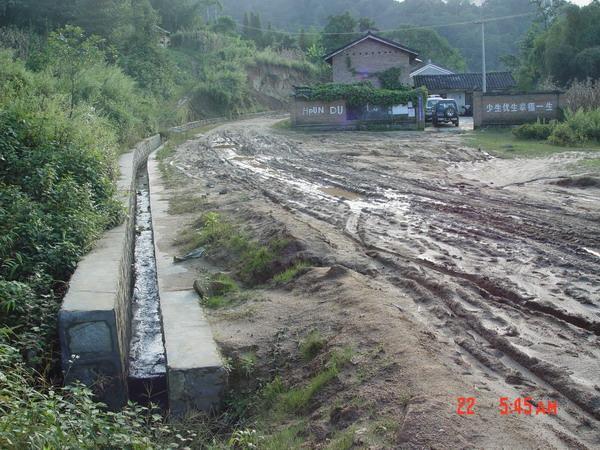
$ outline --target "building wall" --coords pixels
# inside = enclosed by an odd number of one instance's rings
[[[489,125],[518,125],[529,122],[534,122],[538,120],[546,120],[557,119],[560,115],[561,99],[560,93],[554,92],[546,92],[510,95],[508,94],[483,94],[480,92],[475,92],[473,102],[474,126],[479,127]]]
[[[366,129],[370,127],[392,129],[417,130],[423,130],[425,126],[424,105],[425,99],[420,98],[416,105],[410,102],[406,105],[399,105],[392,107],[381,107],[374,105],[366,105],[362,107],[349,107],[344,100],[325,102],[317,100],[308,100],[297,98],[292,106],[291,113],[292,126],[298,128],[309,128],[329,130],[347,130]]]
[[[461,92],[456,91],[458,92],[449,92],[446,94],[446,98],[455,100],[457,104],[459,112],[461,115],[463,113],[463,109],[466,103],[466,92],[461,91]]]
[[[410,62],[410,55],[402,51],[376,41],[368,39],[340,53],[334,57],[332,61],[333,73],[333,81],[337,83],[349,84],[367,80],[377,87],[381,86],[376,74],[391,68],[402,67],[401,82],[407,85],[411,84],[410,74],[412,70]],[[348,62],[348,57],[350,61],[350,68]]]

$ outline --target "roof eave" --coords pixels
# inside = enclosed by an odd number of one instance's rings
[[[354,46],[367,39],[371,38],[384,44],[398,49],[410,54],[413,59],[418,59],[418,53],[417,51],[401,45],[390,40],[381,37],[376,35],[369,31],[368,33],[361,37],[331,52],[323,57],[324,61],[330,64],[332,63],[332,59],[338,54],[349,48]]]

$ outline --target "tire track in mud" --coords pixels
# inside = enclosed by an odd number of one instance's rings
[[[507,355],[520,365],[556,389],[587,412],[600,420],[600,395],[596,394],[573,380],[560,368],[530,356],[521,351],[496,332],[484,326],[478,316],[467,309],[457,298],[457,293],[437,282],[433,282],[422,276],[415,270],[405,269],[391,258],[382,257],[378,255],[377,259],[388,268],[394,270],[395,274],[387,277],[390,282],[415,293],[420,297],[419,303],[425,303],[427,295],[441,299],[453,315],[447,317],[460,321],[460,326],[454,336],[454,341],[487,367],[502,374],[507,378],[515,375],[523,382],[522,374],[515,374],[499,361],[490,358],[488,352],[462,336],[465,329],[471,329],[493,346]],[[459,278],[470,282],[469,287],[485,293],[483,297],[503,303],[514,304],[518,295],[487,280],[477,280],[467,274],[462,274],[419,261],[421,265],[444,274]],[[394,253],[380,248],[375,250],[390,254]],[[463,289],[462,298],[470,296]],[[471,299],[471,305],[477,302]]]
[[[600,335],[600,322],[556,306],[548,301],[535,301],[536,296],[506,286],[505,280],[493,274],[486,276],[462,270],[452,261],[440,264],[411,253],[410,249],[399,250],[387,245],[410,244],[420,241],[418,245],[435,249],[455,246],[464,257],[475,255],[472,264],[482,263],[480,255],[496,256],[498,251],[486,245],[486,240],[507,248],[517,244],[551,267],[563,270],[562,279],[582,273],[582,286],[592,286],[600,281],[600,260],[581,248],[600,248],[600,233],[595,222],[600,215],[593,213],[573,213],[560,206],[548,202],[540,204],[501,190],[483,191],[470,183],[445,184],[439,180],[406,178],[395,173],[352,167],[352,158],[305,152],[291,141],[264,135],[230,132],[212,138],[202,146],[200,161],[207,171],[213,171],[250,191],[257,192],[289,211],[307,216],[335,227],[348,236],[380,265],[382,275],[390,282],[412,295],[416,303],[426,305],[427,314],[444,320],[448,333],[458,345],[491,370],[501,374],[507,383],[537,386],[538,380],[528,380],[529,372],[557,390],[595,418],[600,420],[600,388],[576,382],[566,368],[527,353],[508,339],[520,336],[519,324],[503,318],[505,312],[517,313],[524,322],[563,336],[574,347],[582,346],[594,361],[593,339]],[[519,374],[472,337],[472,332],[525,370]],[[359,196],[360,200],[335,197],[322,189],[328,186]],[[391,205],[407,217],[407,222],[398,223],[394,214],[388,215]],[[505,336],[485,325],[486,321],[505,325]],[[431,236],[432,226],[444,234],[448,242]],[[589,306],[597,309],[599,305],[592,299]]]

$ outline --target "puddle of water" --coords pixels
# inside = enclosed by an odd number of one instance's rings
[[[590,254],[595,256],[599,258],[600,258],[600,252],[595,251],[591,249],[583,247],[583,251],[584,250]]]
[[[342,198],[346,200],[356,200],[362,198],[359,194],[336,187],[324,187],[319,190],[331,196]]]

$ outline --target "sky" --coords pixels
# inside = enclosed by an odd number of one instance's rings
[[[582,6],[586,5],[592,2],[590,1],[592,0],[571,0],[571,4],[572,3]]]

